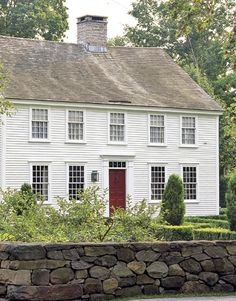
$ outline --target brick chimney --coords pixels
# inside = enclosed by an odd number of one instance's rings
[[[78,44],[80,44],[84,45],[87,50],[91,52],[107,52],[107,17],[90,15],[87,15],[80,17],[76,20],[78,20],[77,25],[77,40]]]

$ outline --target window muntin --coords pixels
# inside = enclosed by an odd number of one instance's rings
[[[123,113],[110,113],[110,141],[113,142],[125,142],[125,114]]]
[[[197,198],[197,167],[195,166],[183,166],[183,180],[185,192],[185,199],[188,200],[196,200]]]
[[[150,182],[151,188],[151,200],[153,200],[157,201],[161,200],[164,192],[165,186],[165,166],[151,166],[151,184]]]
[[[36,165],[32,165],[32,189],[34,193],[38,194],[44,198],[46,200],[48,200],[49,190],[49,167],[48,165],[44,165],[34,164]]]
[[[196,144],[196,118],[194,117],[182,117],[182,136],[181,138],[182,144],[187,145],[192,145]]]
[[[48,115],[48,110],[46,109],[32,109],[32,122],[31,127],[32,138],[35,139],[48,139],[48,122],[49,124]]]
[[[84,139],[84,112],[82,111],[70,111],[72,110],[68,111],[68,140],[77,141],[83,141]]]
[[[149,132],[150,137],[150,141],[148,141],[152,144],[164,144],[165,142],[165,119],[164,115],[150,115],[150,134]]]
[[[124,161],[110,161],[109,164],[109,168],[114,169],[125,169],[126,167],[126,162]]]
[[[79,192],[84,191],[85,181],[85,167],[82,165],[69,165],[68,168],[69,178],[68,187],[69,199],[79,199],[78,194]]]

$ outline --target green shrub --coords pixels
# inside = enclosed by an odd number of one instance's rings
[[[228,220],[229,222],[230,228],[232,231],[236,231],[236,169],[232,174],[229,179],[227,192],[226,195],[227,213]]]
[[[186,240],[188,241],[193,239],[193,227],[191,226],[160,226],[155,228],[155,237],[159,240],[173,241],[178,240]]]
[[[203,229],[193,229],[193,239],[198,240],[232,240],[236,239],[236,232],[231,231],[226,229],[220,228],[207,228]]]
[[[161,204],[161,210],[160,214],[164,221],[171,225],[180,225],[183,223],[184,219],[185,210],[184,197],[184,188],[182,180],[178,175],[172,175],[170,176],[164,192]]]
[[[208,224],[208,227],[214,227],[212,228],[218,227],[227,229],[229,228],[229,224],[227,220],[207,219],[209,218],[206,217],[186,217],[185,220],[188,223],[197,224],[195,223],[199,224],[203,223],[204,224]]]

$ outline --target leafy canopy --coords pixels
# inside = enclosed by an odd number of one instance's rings
[[[42,38],[48,40],[52,40],[56,41],[62,39],[66,30],[68,29],[67,14],[67,9],[65,6],[65,0],[34,0],[30,1],[26,0],[0,0],[0,34],[3,35],[27,38]]]

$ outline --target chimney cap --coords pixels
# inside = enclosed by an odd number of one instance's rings
[[[104,16],[96,15],[84,15],[82,16],[77,18],[78,23],[87,22],[85,21],[96,22],[104,22],[108,23],[107,22],[108,17]]]

